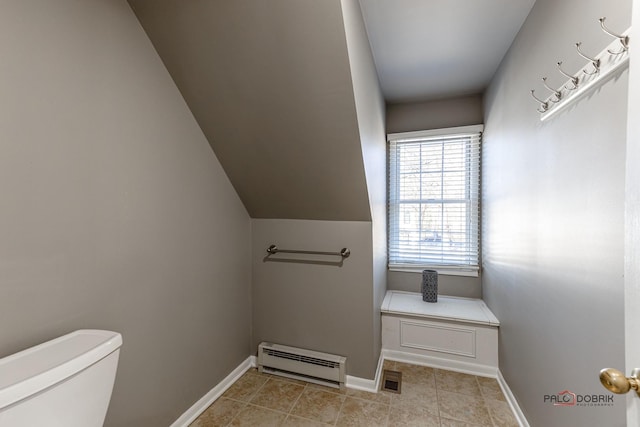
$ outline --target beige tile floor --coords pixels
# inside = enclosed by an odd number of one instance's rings
[[[406,426],[429,427],[459,427],[476,426],[499,427],[518,427],[517,422],[496,380],[443,370],[391,361],[385,361],[384,368],[402,372],[402,394],[385,392],[371,393],[348,389],[343,391],[259,373],[254,369],[247,372],[202,414],[190,427],[239,426],[342,426],[385,427]]]

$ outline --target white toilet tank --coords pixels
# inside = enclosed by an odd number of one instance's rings
[[[79,330],[74,332],[6,357],[0,360],[0,427],[32,427],[37,426],[60,427],[98,427],[103,425],[113,388],[122,338],[119,333],[100,330]]]

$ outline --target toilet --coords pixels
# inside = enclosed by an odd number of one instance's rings
[[[115,378],[122,338],[119,333],[101,330],[79,330],[1,359],[0,360],[0,427],[29,427],[38,426],[61,427],[98,427],[103,425],[111,395]]]

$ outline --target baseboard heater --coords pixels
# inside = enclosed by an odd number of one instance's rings
[[[345,385],[346,371],[346,357],[276,344],[264,342],[258,346],[258,371],[262,372],[305,381],[326,386],[343,389]]]

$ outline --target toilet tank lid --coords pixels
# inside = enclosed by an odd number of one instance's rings
[[[117,350],[122,344],[122,336],[116,332],[100,330],[79,330],[0,359],[0,410],[29,396],[53,385],[81,371]]]

